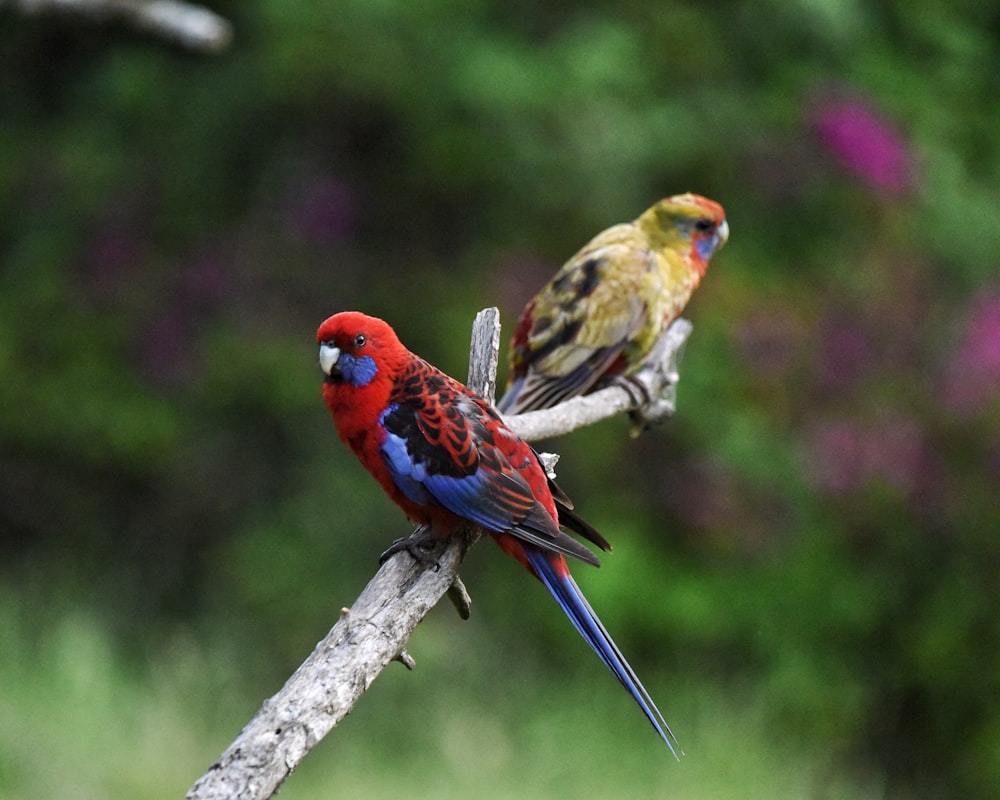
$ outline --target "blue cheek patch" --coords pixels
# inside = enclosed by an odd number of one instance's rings
[[[720,238],[717,233],[706,239],[698,239],[696,242],[696,248],[700,257],[704,260],[709,260],[717,248],[719,243]]]
[[[357,387],[364,387],[374,378],[378,370],[374,360],[369,356],[357,357],[345,354],[341,356],[341,371],[346,381]]]

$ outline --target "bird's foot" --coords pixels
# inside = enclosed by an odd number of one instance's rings
[[[685,342],[691,331],[690,323],[683,319],[677,319],[659,339],[643,365],[632,375],[616,378],[615,382],[625,390],[633,402],[634,408],[629,414],[632,423],[630,433],[634,438],[655,423],[674,414],[676,409],[676,393],[679,376],[678,369]]]
[[[440,569],[438,558],[444,540],[430,532],[429,526],[420,525],[408,536],[396,540],[379,556],[379,565],[383,565],[393,556],[400,552],[407,552],[413,559],[419,563],[433,567],[435,571]]]
[[[630,421],[630,436],[635,438],[658,421],[673,414],[674,410],[674,398],[671,384],[664,386],[648,365],[634,375],[615,376],[607,382],[622,389],[629,397],[632,408],[628,413]],[[656,394],[657,389],[665,393],[661,395]]]
[[[617,386],[625,391],[634,407],[638,409],[653,402],[652,387],[648,381],[638,375],[615,375],[608,380],[608,385]]]
[[[380,556],[380,566],[399,552],[406,552],[418,563],[429,566],[436,572],[440,570],[441,564],[438,558],[447,546],[449,539],[438,536],[431,532],[429,526],[420,525],[409,536],[395,540]],[[471,597],[460,577],[456,574],[446,593],[462,620],[469,620],[471,613]],[[480,534],[476,527],[460,529],[455,535],[463,537],[464,547],[463,552],[474,543]],[[398,657],[407,667],[411,668],[407,661]]]

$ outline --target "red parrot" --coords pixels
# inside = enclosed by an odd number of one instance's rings
[[[559,269],[547,285],[525,306],[513,335],[509,354],[510,370],[507,390],[496,406],[504,415],[551,407],[574,396],[585,394],[605,376],[630,375],[641,367],[661,335],[680,314],[705,273],[710,258],[728,240],[728,227],[723,208],[716,202],[692,193],[662,199],[630,223],[615,225],[595,237]]]
[[[445,536],[472,522],[489,532],[503,550],[515,558],[542,582],[582,636],[630,694],[674,755],[675,737],[657,707],[572,578],[564,555],[598,566],[595,554],[561,529],[567,528],[607,551],[608,542],[572,510],[572,503],[548,478],[534,450],[508,428],[487,401],[405,348],[387,322],[356,312],[343,312],[328,318],[318,329],[319,358],[324,377],[322,392],[340,436],[396,504],[414,521],[436,535]]]

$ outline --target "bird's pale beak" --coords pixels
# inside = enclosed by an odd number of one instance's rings
[[[340,348],[328,343],[321,343],[319,350],[319,359],[321,368],[324,374],[331,376],[338,367],[338,363],[341,353]]]
[[[726,243],[729,237],[729,230],[728,221],[723,220],[716,230],[716,234],[719,240],[719,248]]]

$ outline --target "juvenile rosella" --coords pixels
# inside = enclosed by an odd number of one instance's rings
[[[324,377],[322,392],[340,436],[396,504],[415,522],[437,535],[447,536],[469,522],[479,526],[544,584],[582,636],[622,684],[673,753],[676,740],[659,710],[570,575],[565,555],[596,566],[600,562],[593,552],[561,529],[569,529],[607,551],[611,547],[604,538],[573,511],[569,499],[548,478],[534,450],[508,428],[490,405],[463,385],[406,349],[386,322],[357,312],[343,312],[330,317],[318,328],[319,358]]]
[[[508,387],[496,407],[506,415],[549,407],[589,391],[605,376],[627,376],[639,369],[663,332],[679,316],[700,281],[713,254],[728,240],[728,226],[722,206],[711,200],[691,193],[665,198],[648,209],[633,222],[613,226],[597,235],[566,263],[524,308],[510,345]]]

